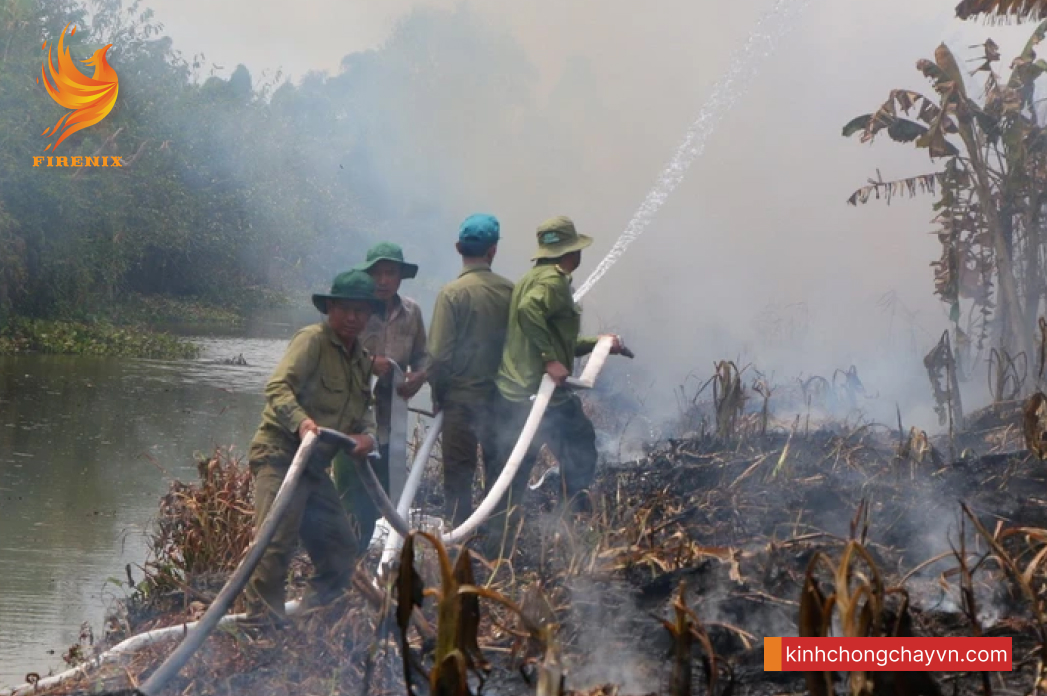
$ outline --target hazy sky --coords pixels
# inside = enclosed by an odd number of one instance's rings
[[[944,308],[933,296],[931,262],[941,255],[932,231],[931,196],[850,208],[845,199],[879,169],[888,180],[937,170],[924,151],[882,140],[868,147],[840,136],[841,127],[854,116],[875,110],[895,87],[934,92],[914,65],[946,40],[962,62],[978,55],[971,46],[992,36],[1003,49],[1003,69],[1033,30],[1033,25],[998,27],[952,19],[955,0],[886,0],[876,3],[811,0],[804,15],[709,141],[705,151],[645,234],[585,300],[588,319],[619,327],[648,365],[659,365],[664,384],[676,384],[691,369],[708,374],[713,360],[746,354],[789,373],[826,374],[855,363],[869,387],[924,401],[930,392],[919,361],[944,330]],[[529,197],[527,182],[543,175],[539,165],[497,158],[477,163],[474,208],[498,213],[506,233],[498,263],[511,278],[526,269],[538,222],[555,214],[567,214],[597,239],[575,281],[581,283],[624,229],[757,18],[772,6],[772,0],[653,0],[649,3],[621,0],[476,0],[470,6],[523,47],[549,92],[569,66],[588,65],[593,108],[581,133],[589,176],[554,201]],[[414,1],[299,0],[289,7],[285,0],[146,0],[185,55],[202,52],[227,75],[240,62],[256,74],[281,67],[295,78],[312,69],[336,72],[343,55],[380,46],[399,19],[418,6],[454,8],[452,0]],[[769,304],[805,303],[809,333],[792,343],[771,337],[757,319]],[[891,291],[916,315],[915,324],[881,310],[877,302]]]

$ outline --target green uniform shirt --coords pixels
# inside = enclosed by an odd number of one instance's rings
[[[515,287],[512,295],[506,339],[500,367],[496,379],[497,388],[504,397],[512,401],[525,401],[536,394],[545,371],[545,363],[556,360],[563,364],[569,371],[573,371],[574,357],[589,354],[596,345],[596,338],[579,338],[582,308],[573,301],[570,275],[554,264],[539,264],[522,277]],[[561,403],[569,397],[567,390],[557,389],[552,398],[551,404]]]
[[[349,434],[376,435],[376,426],[369,386],[371,358],[357,340],[348,351],[327,323],[322,322],[301,329],[292,338],[285,354],[265,388],[266,402],[261,422],[251,445],[269,446],[292,455],[300,445],[298,430],[303,421],[310,417],[318,426]],[[313,459],[326,464],[339,448],[336,444],[318,443]]]
[[[493,272],[487,263],[465,266],[456,280],[444,286],[438,293],[431,322],[428,347],[430,357],[429,378],[435,402],[441,405],[449,401],[460,403],[478,403],[492,393],[503,350],[513,288],[513,282]]]

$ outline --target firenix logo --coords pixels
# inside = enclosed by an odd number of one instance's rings
[[[52,137],[57,136],[57,140],[47,145],[44,151],[52,151],[71,134],[100,122],[110,113],[115,104],[118,92],[118,75],[105,59],[111,43],[95,51],[92,57],[81,62],[94,68],[93,76],[88,77],[79,71],[64,43],[66,25],[57,45],[58,63],[56,67],[48,42],[43,42],[42,49],[47,51],[47,61],[41,68],[41,77],[36,79],[38,84],[43,80],[44,87],[53,100],[61,107],[71,110],[61,117],[55,125],[45,130],[41,135]],[[40,166],[46,158],[48,166],[70,166],[66,160],[73,160],[72,166],[121,166],[120,157],[49,157],[35,156],[33,166]],[[75,25],[69,36],[75,35]]]

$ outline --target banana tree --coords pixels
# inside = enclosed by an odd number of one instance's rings
[[[984,74],[984,95],[980,104],[972,97],[953,52],[943,43],[935,50],[934,60],[921,59],[916,66],[931,82],[936,94],[934,98],[906,89],[894,89],[876,112],[854,118],[842,128],[844,137],[858,135],[864,144],[884,132],[893,140],[927,149],[932,162],[945,162],[940,171],[895,181],[875,180],[851,194],[849,204],[865,203],[872,197],[890,199],[895,195],[939,194],[934,207],[943,256],[931,264],[935,269],[935,292],[949,307],[960,347],[976,342],[979,353],[990,339],[1012,355],[1031,352],[1036,315],[1045,296],[1043,194],[1047,173],[1047,138],[1034,102],[1035,81],[1047,70],[1047,62],[1037,59],[1035,49],[1047,33],[1047,21],[1037,27],[1020,56],[1012,62],[1009,78],[1003,80],[993,67],[1000,59],[999,47],[990,39],[985,42],[980,64],[971,75]],[[961,328],[961,299],[971,301],[965,330]]]

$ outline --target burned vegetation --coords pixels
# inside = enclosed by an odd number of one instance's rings
[[[1026,402],[1004,401],[955,421],[952,431],[936,438],[917,428],[868,422],[859,414],[869,395],[854,366],[833,375],[777,384],[753,369],[727,361],[715,364],[711,378],[688,391],[681,386],[679,435],[652,444],[638,461],[602,463],[589,514],[567,517],[558,511],[555,485],[542,485],[529,497],[527,520],[505,538],[501,558],[486,558],[469,544],[447,549],[427,530],[410,535],[387,576],[374,579],[380,548],[362,563],[351,592],[332,605],[297,618],[283,631],[258,637],[224,624],[163,692],[173,694],[515,694],[657,695],[828,693],[929,695],[1029,693],[1043,683],[1047,659],[1047,499],[1039,495],[1047,483],[1043,454],[1045,397],[1039,392]],[[175,484],[161,503],[151,560],[138,570],[128,568],[129,599],[116,606],[98,651],[144,631],[200,618],[250,542],[251,494],[246,465],[224,450],[199,463],[200,481]],[[811,673],[763,671],[762,639],[767,636],[1011,636],[1014,671],[1001,673]],[[132,692],[170,654],[180,636],[136,651],[41,694]],[[443,509],[437,466],[431,466],[418,502],[424,514]],[[620,418],[596,391],[586,405],[598,425]],[[300,591],[311,569],[303,552],[293,567],[291,584]],[[87,649],[70,654],[69,662],[84,661]]]
[[[1047,496],[1047,395],[1043,393],[1047,347],[1047,320],[1035,321],[1047,296],[1045,199],[1047,127],[1033,85],[1047,70],[1036,51],[1047,34],[1047,21],[1036,28],[1006,77],[998,74],[999,46],[986,40],[974,76],[967,76],[944,44],[917,65],[934,93],[895,89],[879,107],[846,123],[842,134],[868,143],[880,135],[927,150],[937,170],[897,181],[871,180],[849,203],[932,192],[942,256],[932,264],[934,292],[948,308],[951,326],[923,359],[941,434],[934,436],[896,410],[888,423],[868,420],[863,408],[879,394],[868,391],[855,366],[781,383],[749,366],[726,360],[714,364],[710,375],[678,388],[679,419],[670,437],[652,438],[637,457],[609,456],[598,472],[590,513],[562,514],[548,456],[537,470],[525,518],[490,559],[469,543],[450,549],[426,529],[410,534],[390,572],[375,579],[379,549],[362,561],[350,592],[332,605],[295,618],[288,629],[259,637],[223,626],[164,689],[169,694],[381,694],[590,696],[831,694],[924,696],[1029,694],[1047,688]],[[251,493],[246,466],[227,451],[201,462],[199,483],[175,483],[161,504],[151,558],[135,580],[128,568],[129,599],[117,606],[98,651],[139,633],[200,618],[251,541]],[[856,637],[1000,636],[1012,639],[1011,672],[764,672],[763,637]],[[171,652],[175,639],[153,643],[40,694],[133,692]],[[644,411],[623,414],[621,395],[605,387],[589,393],[586,408],[601,432],[618,433]],[[417,503],[423,516],[443,509],[437,466],[430,467]],[[989,407],[971,411],[974,380],[987,378]],[[299,592],[311,568],[302,553],[289,579]],[[87,648],[68,652],[70,664],[84,660]],[[983,80],[984,97],[975,100],[975,78]]]

